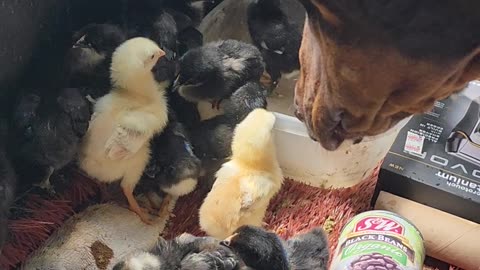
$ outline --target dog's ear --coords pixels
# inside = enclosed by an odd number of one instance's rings
[[[476,55],[473,56],[468,62],[467,66],[461,71],[462,73],[459,79],[459,83],[464,84],[468,82],[473,80],[480,79],[480,47],[477,51]]]
[[[304,7],[310,19],[314,20],[314,21],[320,17],[322,18],[322,20],[326,22],[332,26],[339,27],[342,23],[342,22],[338,16],[328,8],[325,4],[318,0],[300,0],[301,3]]]

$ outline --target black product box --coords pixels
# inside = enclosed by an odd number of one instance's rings
[[[373,206],[381,190],[431,207],[480,224],[480,82],[474,80],[460,93],[442,101],[436,102],[433,110],[423,115],[414,116],[401,130],[384,161],[381,168],[375,194],[372,202]]]

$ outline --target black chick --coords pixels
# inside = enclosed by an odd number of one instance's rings
[[[249,82],[237,89],[229,98],[224,100],[220,105],[224,112],[224,115],[228,117],[233,122],[239,124],[252,110],[259,108],[267,109],[267,96],[268,94],[266,90],[260,83],[256,82]]]
[[[168,86],[172,83],[175,77],[176,69],[176,64],[174,60],[171,60],[165,57],[161,57],[157,62],[153,68],[152,71],[154,75],[155,80]]]
[[[166,8],[162,9],[167,12],[172,16],[175,21],[177,28],[177,32],[179,33],[185,29],[189,27],[195,27],[195,24],[190,16],[178,10],[166,7]]]
[[[214,174],[231,154],[231,144],[235,127],[239,123],[252,111],[258,108],[267,108],[267,91],[257,82],[249,82],[237,89],[228,99],[224,100],[221,104],[224,114],[203,121],[189,127],[195,154],[202,160],[202,175],[206,177],[206,180],[214,180]]]
[[[184,234],[174,239],[169,241],[161,239],[151,251],[147,252],[137,252],[129,256],[123,261],[113,267],[114,270],[145,270],[149,269],[164,270],[178,269],[187,270],[231,270],[238,269],[239,262],[235,254],[227,248],[221,246],[217,240],[209,237],[196,237]]]
[[[200,122],[197,125],[190,127],[189,131],[191,135],[192,143],[194,147],[194,152],[201,160],[210,159],[223,159],[229,157],[231,154],[231,143],[234,129],[237,123],[224,115],[220,115]]]
[[[248,266],[254,269],[271,270],[286,270],[290,269],[286,252],[283,246],[282,241],[275,233],[268,232],[261,228],[252,226],[242,226],[235,231],[233,235],[221,242],[221,244],[233,249],[244,262]]]
[[[77,88],[65,88],[60,90],[57,96],[46,96],[42,98],[34,94],[29,94],[22,97],[14,113],[13,119],[14,133],[16,142],[14,143],[15,151],[15,160],[24,161],[42,167],[47,175],[40,185],[50,191],[52,190],[49,180],[50,176],[54,171],[62,168],[72,161],[76,156],[80,141],[88,129],[89,122],[91,115],[89,102]]]
[[[177,33],[178,31],[175,19],[171,14],[164,9],[163,1],[141,0],[125,0],[127,1],[126,5],[125,26],[127,30],[127,34],[129,38],[140,36],[148,37],[157,43],[161,49],[165,51],[165,55],[168,60],[175,60],[177,53]]]
[[[299,52],[302,36],[300,31],[300,27],[291,22],[281,8],[279,0],[252,0],[249,4],[247,10],[247,21],[249,30],[253,43],[261,50],[266,66],[266,70],[272,80],[274,88],[276,86],[283,73],[291,73],[298,70],[300,66],[299,61]]]
[[[138,186],[139,191],[147,196],[153,206],[165,212],[164,207],[168,206],[171,196],[176,197],[185,195],[193,191],[196,187],[200,171],[201,162],[194,154],[192,148],[186,129],[181,123],[177,121],[173,113],[169,113],[169,124],[162,133],[154,137],[151,143],[151,157],[143,176]],[[160,203],[159,195],[165,192],[168,196]]]
[[[178,40],[178,49],[179,55],[180,57],[190,50],[203,46],[203,35],[200,31],[193,27],[187,27],[178,33],[177,42]]]
[[[7,238],[8,233],[8,229],[7,225],[8,221],[9,211],[14,199],[15,191],[16,177],[14,169],[8,157],[6,151],[7,137],[7,121],[4,119],[0,119],[0,253],[3,246]]]
[[[231,144],[236,123],[223,114],[203,121],[189,127],[189,131],[195,155],[201,160],[201,175],[202,189],[210,190],[215,180],[215,174],[221,166],[231,154]]]
[[[187,127],[190,127],[196,125],[200,122],[201,118],[199,112],[197,108],[197,104],[187,101],[178,94],[178,92],[169,91],[168,94],[169,107],[176,116],[177,120],[182,123]]]
[[[177,36],[178,32],[177,28],[176,23],[172,15],[165,11],[161,11],[158,15],[153,23],[149,33],[146,34],[146,36],[155,41],[159,45],[161,49],[165,51],[165,55],[167,59],[172,60],[176,59],[177,55]]]
[[[201,8],[195,6],[194,2],[196,2],[197,1],[189,0],[163,0],[163,5],[166,10],[169,10],[169,14],[171,10],[173,10],[177,13],[183,14],[184,15],[188,17],[191,25],[195,27],[198,27],[200,23],[204,16],[203,11]]]
[[[114,51],[117,47],[127,39],[126,35],[120,27],[112,24],[90,24],[77,31],[73,36],[73,44],[66,57],[66,66],[69,78],[68,85],[70,87],[82,88],[85,95],[89,95],[92,99],[96,99],[106,94],[111,89],[110,80],[110,72],[111,58]]]
[[[316,269],[317,270],[326,270],[328,265],[329,253],[328,240],[322,228],[316,228],[307,233],[298,235],[289,239],[285,244],[290,264],[293,269],[304,270]]]
[[[227,40],[210,43],[202,47],[191,50],[181,57],[179,61],[180,70],[173,87],[184,98],[192,102],[197,102],[203,100],[212,102],[218,109],[219,103],[221,100],[230,96],[232,92],[244,84],[249,81],[259,81],[264,69],[264,65],[261,54],[255,46],[234,40]]]

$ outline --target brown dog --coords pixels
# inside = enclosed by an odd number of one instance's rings
[[[327,150],[335,150],[345,139],[360,139],[364,136],[370,136],[383,133],[400,120],[412,114],[425,112],[433,106],[434,102],[462,89],[468,81],[480,77],[480,1],[476,0],[388,0],[301,0],[307,11],[307,16],[300,53],[301,71],[295,94],[296,115],[305,122],[313,139],[318,140]]]

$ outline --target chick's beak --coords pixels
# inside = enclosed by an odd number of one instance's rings
[[[156,52],[157,59],[159,59],[164,56],[165,56],[165,52],[164,51],[160,49],[160,50]]]
[[[230,246],[232,241],[238,234],[239,233],[234,233],[234,234],[228,237],[222,241],[221,240],[220,244],[228,247]]]

